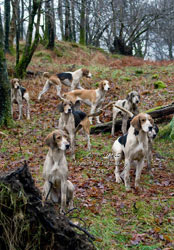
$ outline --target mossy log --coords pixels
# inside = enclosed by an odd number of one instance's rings
[[[152,109],[146,111],[146,113],[150,114],[151,115],[153,119],[161,118],[171,114],[174,114],[174,103],[171,104],[166,106],[162,106],[156,107]],[[103,132],[111,132],[112,125],[112,121],[109,122],[100,124],[99,124],[92,126],[91,127],[91,134],[97,134]],[[115,131],[119,131],[121,127],[121,120],[117,120],[115,126]]]
[[[77,226],[69,220],[67,216],[64,216],[57,213],[54,206],[51,202],[47,202],[43,203],[40,191],[35,187],[34,182],[26,164],[24,166],[0,178],[0,248],[5,250],[10,249],[55,249],[66,250],[70,249],[74,250],[83,249],[94,249],[93,244],[89,241],[88,236],[91,234],[77,233],[72,227]],[[84,232],[86,230],[80,230]]]

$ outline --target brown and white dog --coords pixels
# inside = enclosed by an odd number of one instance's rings
[[[26,113],[28,121],[30,118],[30,102],[29,104],[30,99],[29,94],[25,88],[21,85],[20,84],[20,80],[17,78],[13,78],[15,79],[11,79],[11,107],[12,117],[13,115],[13,103],[17,103],[19,108],[19,116],[18,118],[19,120],[22,119],[22,114],[23,100],[25,100],[27,104],[27,108]]]
[[[71,90],[78,89],[83,89],[80,84],[80,81],[82,77],[84,77],[91,78],[92,76],[88,69],[87,69],[81,68],[83,69],[79,69],[73,72],[65,72],[53,75],[49,77],[44,86],[42,90],[39,94],[38,96],[38,100],[40,100],[42,95],[46,92],[47,92],[49,88],[53,85],[56,87],[58,97],[59,96],[61,96],[61,90],[62,84],[63,84],[71,88]],[[48,75],[49,74],[45,74],[46,78]]]
[[[64,97],[69,100],[73,102],[75,105],[76,101],[80,101],[91,107],[90,115],[91,114],[92,114],[99,111],[105,99],[105,96],[107,92],[110,88],[109,81],[107,80],[102,80],[100,83],[98,88],[97,89],[93,89],[87,90],[88,89],[76,90],[72,91],[64,94]],[[97,123],[101,123],[99,119],[99,116],[96,116],[96,119]],[[92,125],[92,117],[90,117],[90,122]]]
[[[123,112],[115,106],[120,106],[133,113],[133,115],[137,115],[139,113],[138,108],[137,106],[140,101],[140,96],[137,91],[132,91],[127,95],[126,99],[122,100],[117,100],[113,106],[113,113],[112,130],[112,136],[114,136],[115,132],[115,123],[118,115],[121,114],[122,116],[122,132],[124,135],[127,131],[127,123],[129,118],[127,114],[128,113]]]
[[[140,113],[132,119],[130,129],[129,127],[128,133],[123,136],[118,138],[114,143],[112,149],[115,160],[116,167],[115,168],[115,174],[116,182],[119,183],[121,182],[121,178],[119,172],[119,165],[124,156],[125,160],[123,175],[124,180],[126,189],[128,192],[130,189],[130,170],[131,166],[135,166],[136,167],[136,171],[135,186],[137,189],[139,187],[139,183],[142,170],[144,166],[144,158],[148,158],[149,150],[149,139],[148,134],[152,131],[154,124],[154,122],[151,116],[147,114],[141,113]]]
[[[46,157],[44,164],[43,171],[43,177],[45,181],[43,188],[43,193],[46,198],[48,198],[54,202],[59,203],[61,204],[60,213],[64,213],[65,211],[66,206],[68,206],[70,210],[71,209],[73,208],[73,204],[74,186],[68,179],[68,168],[67,161],[65,155],[65,150],[69,149],[70,144],[69,144],[67,135],[63,130],[59,129],[52,132],[46,137],[45,142],[48,147],[49,145],[49,150]]]

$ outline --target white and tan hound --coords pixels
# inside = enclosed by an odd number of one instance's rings
[[[42,95],[49,90],[49,89],[53,84],[56,88],[58,97],[59,96],[61,96],[61,92],[62,84],[63,84],[71,88],[71,90],[78,89],[83,89],[80,84],[80,81],[82,77],[84,77],[91,78],[92,76],[88,69],[81,68],[83,69],[79,69],[73,72],[65,72],[56,74],[49,77],[46,82],[42,90],[39,94],[38,96],[38,100],[40,100]],[[49,76],[47,72],[44,74],[47,78]]]
[[[129,191],[130,189],[130,170],[131,166],[135,166],[136,167],[136,171],[135,186],[137,189],[139,187],[139,183],[142,170],[144,166],[144,160],[148,155],[149,146],[149,142],[148,133],[152,131],[154,124],[153,120],[150,115],[142,113],[140,113],[132,119],[130,129],[129,127],[128,133],[116,140],[113,145],[112,149],[114,156],[116,165],[115,170],[115,174],[116,182],[120,183],[121,179],[119,171],[119,165],[124,156],[125,159],[124,170],[123,178],[125,183],[126,190]]]
[[[46,137],[45,142],[48,147],[49,145],[49,150],[46,157],[44,164],[43,171],[43,177],[45,181],[43,188],[43,193],[46,198],[48,198],[54,202],[59,203],[61,204],[60,213],[64,213],[65,211],[66,206],[68,206],[70,210],[71,209],[73,208],[73,202],[74,186],[68,179],[68,170],[67,161],[65,156],[65,152],[69,147],[70,145],[68,141],[67,135],[63,130],[59,129],[52,132]]]
[[[27,104],[27,105],[26,113],[28,121],[30,118],[30,102],[29,104],[30,99],[29,94],[25,88],[21,85],[20,84],[20,80],[17,78],[13,78],[15,79],[11,79],[11,111],[13,117],[13,103],[17,103],[19,108],[19,116],[18,118],[19,120],[22,119],[22,114],[23,100],[25,100]]]
[[[98,88],[97,89],[93,89],[87,90],[88,89],[76,90],[72,91],[64,94],[64,97],[69,100],[73,102],[75,105],[76,101],[80,101],[91,107],[90,115],[91,114],[92,114],[99,111],[105,99],[105,96],[108,90],[110,89],[109,82],[108,80],[102,80],[100,83]],[[96,119],[97,123],[101,123],[99,119],[99,116],[96,116]],[[92,117],[90,117],[90,122],[92,125]]]

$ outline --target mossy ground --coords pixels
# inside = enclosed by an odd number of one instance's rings
[[[111,154],[111,148],[114,141],[121,133],[117,133],[113,139],[109,133],[96,135],[91,135],[92,150],[88,153],[84,136],[81,131],[77,137],[76,156],[76,161],[72,160],[68,152],[67,156],[69,168],[69,178],[75,186],[76,191],[74,205],[80,210],[71,216],[80,217],[84,220],[90,231],[96,238],[95,246],[99,249],[139,249],[143,250],[150,249],[174,249],[174,188],[173,184],[174,176],[173,156],[174,152],[173,141],[169,140],[156,138],[154,143],[152,177],[149,174],[145,166],[141,178],[142,191],[136,192],[133,188],[131,193],[126,193],[123,184],[116,184],[114,174],[114,160]],[[79,45],[75,46],[70,43],[59,42],[56,46],[62,53],[61,57],[52,51],[45,51],[40,45],[30,65],[29,70],[42,72],[47,71],[54,73],[72,70],[82,67],[88,68],[93,75],[92,79],[82,79],[83,88],[96,88],[100,80],[106,79],[110,80],[111,90],[107,95],[103,105],[111,101],[125,98],[128,92],[134,89],[141,94],[140,112],[159,106],[170,104],[173,100],[174,64],[144,62],[139,59],[126,57],[116,58],[96,50]],[[1,130],[8,135],[8,140],[2,140],[0,152],[0,172],[11,170],[19,166],[26,159],[28,163],[36,184],[41,190],[43,185],[42,172],[43,163],[48,149],[44,143],[46,135],[57,127],[57,121],[59,117],[57,106],[60,100],[56,97],[56,91],[53,87],[43,96],[40,102],[36,99],[45,82],[45,78],[41,76],[23,79],[22,83],[29,91],[31,99],[31,121],[17,121],[17,107],[14,107],[15,127]],[[159,75],[158,79],[166,83],[167,89],[155,90],[153,84],[156,79],[155,74]],[[112,110],[108,109],[101,117],[102,122],[109,122],[112,118]],[[8,66],[12,68],[14,57],[8,55]],[[135,170],[131,169],[131,182],[133,186],[134,174]],[[43,52],[44,59],[47,54],[51,60],[43,60],[40,56]],[[89,112],[89,108],[82,104],[82,109]],[[63,93],[69,88],[63,87]],[[167,123],[173,117],[168,117]],[[161,124],[161,128],[166,124]]]

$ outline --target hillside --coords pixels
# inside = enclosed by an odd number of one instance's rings
[[[158,135],[154,142],[153,159],[153,178],[149,175],[146,166],[141,177],[142,190],[137,193],[135,189],[130,193],[126,193],[124,185],[115,183],[114,168],[114,160],[111,155],[111,148],[114,141],[122,132],[117,133],[114,138],[109,134],[91,135],[92,148],[91,152],[87,152],[85,136],[80,132],[77,137],[76,156],[76,161],[73,161],[68,152],[69,177],[76,189],[75,198],[75,207],[79,208],[79,212],[73,212],[73,217],[81,217],[89,227],[89,231],[97,238],[95,244],[97,248],[106,250],[117,249],[174,249],[174,167],[173,163],[174,157],[173,141],[166,138],[161,140]],[[21,82],[29,91],[31,100],[31,121],[17,121],[18,113],[17,106],[14,107],[15,111],[14,117],[15,123],[13,128],[1,130],[8,135],[8,140],[3,140],[0,153],[0,173],[17,168],[27,159],[31,172],[37,186],[42,190],[43,183],[42,174],[43,163],[48,149],[44,143],[45,137],[56,127],[59,116],[57,106],[60,101],[56,94],[56,90],[52,88],[42,96],[41,101],[37,100],[38,94],[44,84],[46,79],[42,76],[42,72],[58,73],[64,71],[73,71],[82,67],[88,68],[92,75],[91,79],[84,78],[81,82],[83,87],[88,89],[97,87],[100,80],[106,79],[110,81],[111,89],[107,95],[103,105],[111,101],[125,98],[131,90],[136,90],[141,94],[140,111],[145,111],[152,108],[172,103],[174,94],[174,62],[151,62],[136,58],[109,54],[96,48],[88,48],[75,44],[58,41],[54,51],[45,50],[40,44],[27,70],[40,74],[26,76]],[[14,56],[7,55],[7,61],[10,78],[12,78],[15,60]],[[112,120],[112,112],[110,107],[101,117],[102,123]],[[166,87],[162,89],[155,89],[154,84],[157,80],[165,83]],[[172,116],[167,116],[160,124],[160,129],[171,120]],[[82,104],[82,109],[89,112],[89,108]],[[68,87],[63,87],[62,92],[68,91]]]

